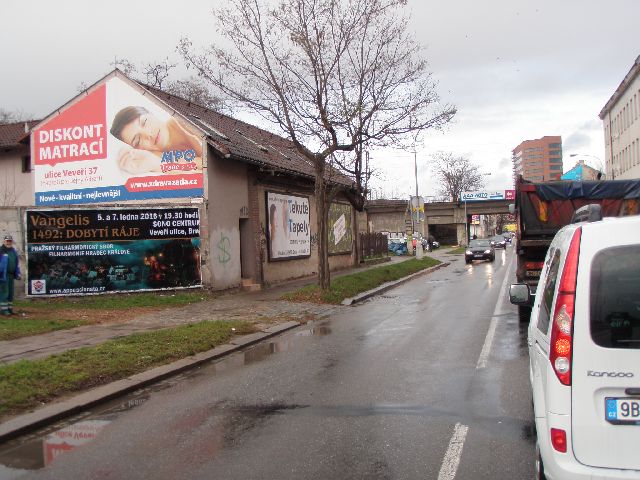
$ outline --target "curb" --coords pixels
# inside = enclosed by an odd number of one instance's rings
[[[387,282],[378,287],[350,298],[343,300],[341,304],[346,306],[350,306],[385,292],[413,279],[420,276],[431,273],[441,268],[449,266],[451,262],[443,262],[439,264],[417,272],[410,275],[394,281]]]
[[[18,416],[0,424],[0,442],[6,441],[103,402],[179,373],[208,361],[217,359],[299,326],[300,322],[290,321],[252,334],[245,335],[231,340],[229,344],[224,344],[207,351],[164,365],[134,375],[93,389],[75,396],[67,400],[49,405],[27,414]]]

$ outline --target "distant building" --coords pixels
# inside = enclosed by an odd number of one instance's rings
[[[601,111],[599,116],[603,123],[605,139],[605,166],[607,178],[616,179],[629,179],[640,178],[640,107],[638,103],[640,99],[640,56],[638,56],[630,70]]]
[[[525,140],[512,151],[512,156],[514,176],[514,183],[518,175],[522,175],[524,179],[537,182],[559,180],[563,171],[562,148],[562,143],[561,136],[545,136],[541,138],[533,140]]]
[[[601,179],[602,174],[600,171],[589,166],[584,163],[584,160],[579,160],[574,167],[562,175],[561,178],[563,180],[571,180],[575,181],[592,180],[597,180]]]

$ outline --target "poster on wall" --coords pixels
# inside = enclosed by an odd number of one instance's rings
[[[308,198],[271,192],[266,192],[266,210],[268,222],[268,244],[270,260],[283,260],[310,256],[310,210]]]
[[[353,239],[352,232],[352,222],[351,224],[352,215],[351,206],[348,204],[336,203],[332,203],[329,208],[328,219],[329,254],[352,253],[352,243]]]
[[[119,77],[113,76],[76,102],[36,128],[31,134],[31,154],[34,165],[35,189],[35,205],[52,206],[161,198],[203,197],[203,141],[198,135],[196,129],[179,116],[173,115]]]
[[[96,294],[100,293],[197,287],[201,286],[199,212],[197,208],[176,207],[172,208],[147,208],[84,210],[26,210],[27,240],[27,294],[31,296]]]

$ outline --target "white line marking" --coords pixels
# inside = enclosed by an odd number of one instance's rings
[[[452,480],[455,478],[461,458],[462,452],[469,427],[460,423],[456,423],[449,445],[444,457],[438,477],[438,480]]]
[[[501,311],[502,302],[505,295],[508,282],[510,275],[511,268],[515,254],[514,252],[510,260],[506,270],[504,279],[500,289],[498,299],[493,314],[483,347],[480,354],[476,367],[476,369],[484,369],[486,366],[491,349],[493,340]]]

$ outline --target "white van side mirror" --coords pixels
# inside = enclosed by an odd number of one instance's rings
[[[513,204],[509,204],[508,208],[510,213],[511,214],[513,215],[514,214],[516,210],[515,209],[515,204],[511,203]]]
[[[525,284],[511,284],[509,291],[509,298],[511,303],[515,305],[524,306],[532,306],[535,299],[535,295],[532,295],[529,285]]]

